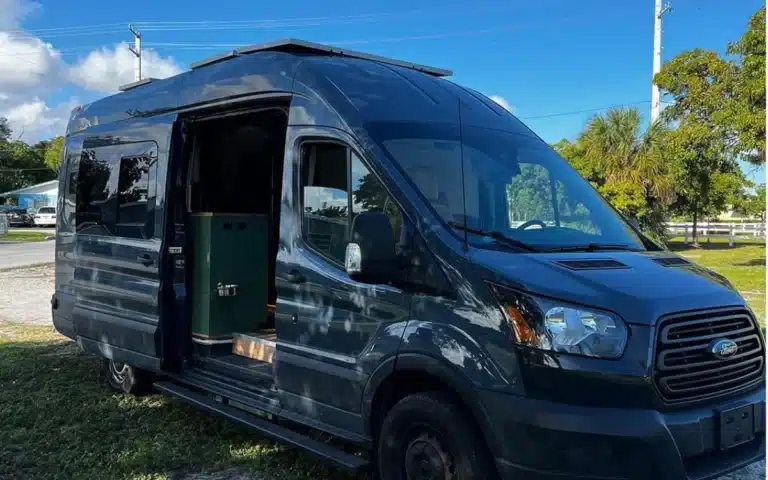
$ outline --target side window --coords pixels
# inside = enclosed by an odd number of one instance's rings
[[[360,213],[371,211],[385,213],[389,218],[392,225],[395,244],[399,243],[403,221],[399,207],[395,204],[380,181],[367,168],[356,154],[352,152],[351,163],[351,170],[353,205],[353,217]]]
[[[151,223],[148,218],[147,200],[149,187],[149,169],[151,158],[147,156],[133,156],[131,157],[123,157],[120,161],[120,166],[118,182],[118,208],[116,222],[116,236],[143,239],[151,238],[151,233],[146,230]]]
[[[81,156],[76,185],[77,190],[76,199],[76,231],[96,235],[113,235],[113,231],[115,220],[110,208],[111,199],[114,190],[109,179],[113,176],[112,172],[115,166],[111,165],[110,156],[104,151],[105,155],[97,154],[96,149],[84,149]]]
[[[305,240],[312,248],[338,262],[343,264],[349,230],[349,200],[347,167],[348,149],[342,145],[330,143],[306,144],[302,151],[301,182],[303,225],[302,229]]]
[[[350,228],[354,217],[362,212],[375,211],[386,213],[392,223],[395,245],[407,243],[401,237],[403,220],[399,207],[394,203],[381,183],[356,154],[343,145],[331,143],[306,144],[302,150],[301,182],[303,222],[303,234],[308,246],[337,262],[343,264]]]

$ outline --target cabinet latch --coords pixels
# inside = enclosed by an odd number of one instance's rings
[[[220,281],[217,285],[217,290],[218,296],[223,297],[237,296],[237,291],[239,286],[236,284],[222,284]]]

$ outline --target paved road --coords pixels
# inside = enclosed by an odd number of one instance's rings
[[[49,263],[54,261],[55,241],[31,242],[25,242],[13,243],[0,241],[0,270],[5,269],[44,263]]]

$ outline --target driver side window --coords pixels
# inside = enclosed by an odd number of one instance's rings
[[[302,150],[301,170],[302,234],[307,245],[333,262],[343,266],[346,248],[352,223],[358,214],[369,211],[383,212],[389,217],[393,231],[395,244],[399,242],[402,225],[402,217],[399,207],[394,203],[384,187],[375,175],[368,169],[356,153],[344,145],[337,143],[306,143]]]

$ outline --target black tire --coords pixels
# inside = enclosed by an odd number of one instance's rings
[[[149,372],[137,368],[124,363],[115,362],[109,359],[105,359],[106,383],[112,389],[124,393],[136,395],[142,395],[150,392],[153,380],[153,375]]]
[[[480,433],[465,410],[441,392],[424,392],[407,396],[392,407],[383,422],[378,439],[377,461],[380,480],[464,480],[474,479],[490,480],[498,478],[490,453]]]

